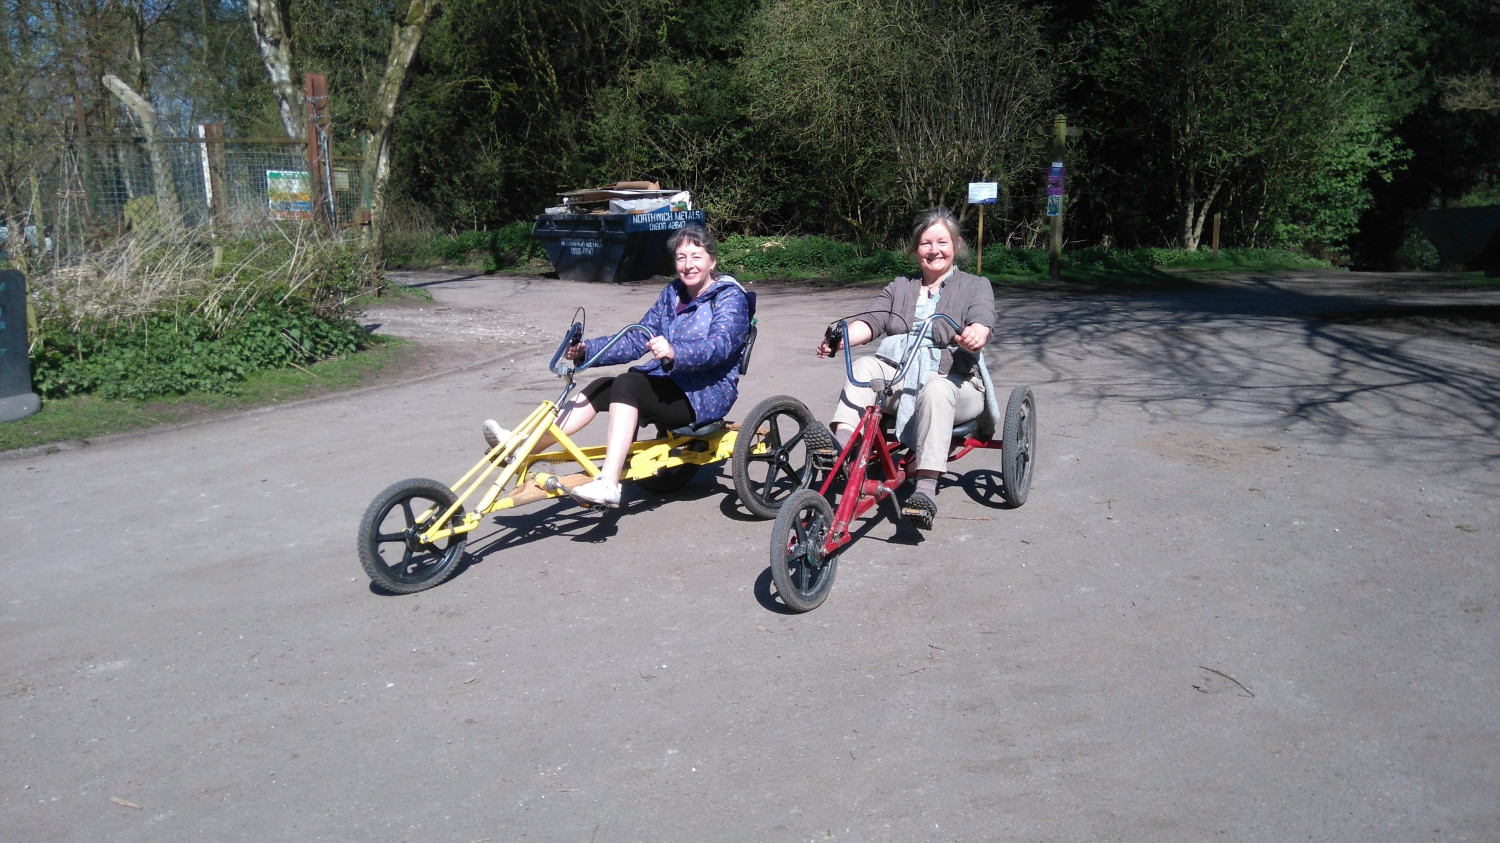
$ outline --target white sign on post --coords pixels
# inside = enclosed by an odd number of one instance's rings
[[[996,204],[998,197],[998,183],[992,182],[978,182],[968,184],[968,204]]]

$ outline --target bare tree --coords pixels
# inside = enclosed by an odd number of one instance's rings
[[[905,0],[891,9],[892,27],[903,35],[892,47],[901,51],[897,104],[886,113],[885,130],[901,176],[900,187],[910,208],[956,206],[968,211],[961,196],[969,180],[995,181],[1008,187],[1025,171],[1037,165],[1027,154],[1048,107],[1053,86],[1046,71],[1047,54],[1037,13],[1017,8],[999,10],[983,6],[968,11],[947,4],[937,13],[916,0]]]
[[[260,52],[276,96],[284,128],[288,138],[300,138],[303,134],[305,99],[299,84],[292,47],[289,0],[247,0],[246,6]]]
[[[172,231],[181,229],[182,220],[174,182],[162,148],[155,108],[115,74],[105,74],[102,79],[103,84],[131,111],[140,130],[145,138],[153,175],[154,189],[161,220]]]
[[[371,252],[378,264],[383,244],[389,196],[389,183],[391,156],[391,129],[399,103],[408,83],[408,71],[432,18],[440,6],[440,0],[411,0],[404,19],[392,27],[392,38],[385,71],[373,101],[369,126],[371,140],[366,151],[364,166],[371,189]]]
[[[1478,111],[1493,111],[1500,110],[1500,81],[1487,69],[1475,73],[1444,77],[1439,80],[1443,93],[1442,103],[1444,108],[1453,111],[1473,110]]]

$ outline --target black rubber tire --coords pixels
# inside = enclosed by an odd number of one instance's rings
[[[453,574],[463,556],[467,533],[451,536],[438,544],[423,544],[416,537],[431,525],[432,521],[455,502],[455,494],[445,485],[429,479],[415,478],[395,483],[379,494],[367,508],[359,527],[358,546],[360,561],[366,573],[375,584],[389,592],[401,594],[414,593],[440,584]],[[460,506],[449,521],[456,526],[463,521],[463,511]],[[416,518],[429,509],[435,509],[425,522],[418,522]]]
[[[1004,505],[1008,508],[1020,507],[1027,500],[1032,479],[1036,452],[1036,408],[1033,394],[1030,386],[1018,386],[1012,390],[1006,408],[1002,435],[1001,494]]]
[[[764,519],[775,518],[784,501],[797,491],[811,486],[817,474],[812,462],[812,451],[834,445],[823,427],[801,401],[785,395],[768,398],[757,405],[742,424],[737,437],[732,457],[732,472],[738,497],[750,513]],[[752,454],[752,450],[763,441],[769,448],[765,454]]]
[[[834,517],[832,507],[824,497],[815,490],[801,489],[793,493],[783,502],[775,522],[770,550],[770,563],[773,581],[782,600],[790,610],[800,613],[810,611],[822,604],[830,592],[836,573],[839,553],[824,559],[819,548],[832,527]]]
[[[648,492],[661,495],[674,493],[680,490],[692,481],[700,466],[693,464],[685,464],[661,470],[654,476],[635,480],[635,484]]]

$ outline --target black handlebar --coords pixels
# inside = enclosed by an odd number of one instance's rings
[[[581,322],[574,322],[569,328],[551,361],[549,367],[553,373],[559,376],[563,376],[567,374],[565,367],[559,365],[569,347],[581,339],[583,328]]]

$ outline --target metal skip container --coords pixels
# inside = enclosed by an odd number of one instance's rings
[[[666,243],[673,232],[689,224],[703,224],[706,218],[703,210],[661,211],[645,213],[568,213],[539,215],[533,230],[561,279],[618,283],[642,280],[658,275],[671,275],[675,270],[673,258],[667,254]]]

